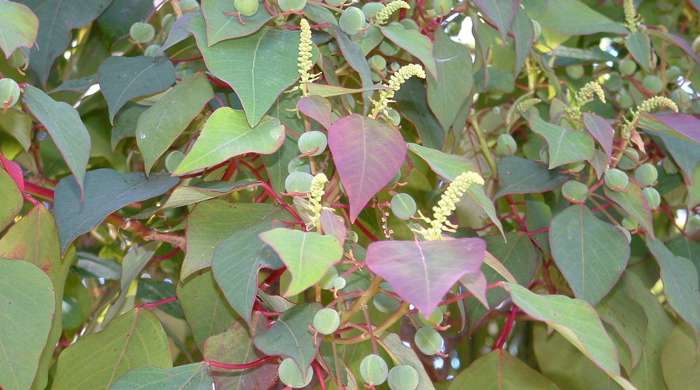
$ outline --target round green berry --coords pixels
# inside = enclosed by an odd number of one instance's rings
[[[368,2],[370,3],[366,3],[362,6],[362,10],[366,18],[369,19],[374,18],[377,14],[379,12],[385,8],[385,7],[382,3],[378,2]]]
[[[345,287],[347,283],[346,279],[341,276],[336,276],[332,281],[332,285],[333,289],[337,290],[341,290]]]
[[[671,98],[678,106],[681,111],[689,111],[691,107],[692,103],[690,95],[685,91],[681,88],[677,88],[671,92]]]
[[[304,193],[309,192],[313,178],[311,174],[304,172],[291,172],[285,180],[285,188],[287,192],[292,193]]]
[[[329,335],[335,332],[338,328],[340,324],[340,317],[337,311],[331,308],[321,308],[314,316],[313,321],[313,325],[316,330],[321,334],[325,335]]]
[[[162,50],[160,45],[156,44],[151,44],[144,50],[144,54],[145,56],[154,57],[158,56],[162,54]]]
[[[440,352],[444,345],[444,341],[442,336],[434,329],[426,326],[419,329],[416,333],[414,337],[414,341],[419,350],[424,354],[431,356],[436,354]]]
[[[307,159],[296,156],[290,160],[287,167],[288,173],[297,172],[304,172],[309,173],[311,172],[309,164]]]
[[[388,385],[391,390],[413,390],[417,389],[419,382],[419,375],[416,369],[408,365],[399,365],[394,367],[389,371],[388,378]]]
[[[255,15],[259,8],[259,4],[258,0],[234,0],[234,6],[237,11],[241,13],[241,15],[249,17]]]
[[[319,131],[309,131],[304,133],[299,137],[298,142],[298,146],[299,150],[303,155],[308,156],[317,156],[323,153],[327,146],[327,137],[323,132]]]
[[[628,109],[632,107],[634,103],[634,101],[631,95],[625,89],[621,89],[617,95],[616,100],[619,106],[623,109]]]
[[[605,174],[604,180],[607,187],[614,191],[623,191],[626,189],[629,182],[629,179],[626,173],[616,168],[610,168]]]
[[[283,12],[294,11],[299,11],[303,10],[306,5],[307,0],[278,0],[278,5]]]
[[[397,126],[399,125],[401,121],[401,117],[399,113],[399,112],[392,108],[388,108],[387,111],[387,117],[393,125]]]
[[[386,60],[383,56],[379,55],[374,55],[368,59],[368,62],[370,66],[374,71],[379,72],[384,71],[386,68],[387,64]],[[368,3],[371,4],[378,4],[376,3]]]
[[[135,22],[130,28],[130,35],[131,39],[141,44],[149,42],[154,39],[156,33],[155,29],[151,24],[142,22]]]
[[[404,193],[397,193],[392,197],[391,202],[391,209],[393,214],[398,218],[402,220],[407,220],[411,218],[415,213],[417,208],[416,203],[412,196],[408,194]]]
[[[436,326],[440,324],[444,319],[444,314],[442,310],[438,307],[428,316],[426,317],[421,314],[418,319],[424,324],[428,326]]]
[[[570,78],[575,79],[579,79],[584,76],[585,71],[583,66],[581,65],[571,65],[566,67],[566,73]]]
[[[668,80],[672,82],[682,75],[682,70],[677,66],[674,65],[667,68],[666,73],[666,77]]]
[[[635,62],[633,60],[629,59],[624,59],[620,61],[619,65],[619,69],[620,73],[624,76],[629,76],[633,74],[636,70],[637,66]]]
[[[636,169],[634,174],[636,179],[642,187],[651,186],[656,182],[658,176],[657,168],[651,163],[646,163],[641,165]]]
[[[388,366],[381,356],[374,354],[370,354],[363,358],[360,365],[360,373],[365,383],[375,386],[380,385],[386,381],[388,374]]]
[[[654,75],[648,75],[643,78],[642,84],[644,88],[653,94],[658,94],[663,90],[664,86],[662,80],[658,76]]]
[[[305,377],[303,377],[298,366],[292,358],[285,358],[278,367],[278,375],[282,383],[292,388],[303,388],[307,386],[313,378],[313,371],[311,367],[307,368]]]
[[[575,180],[568,180],[562,187],[562,194],[569,202],[574,203],[583,203],[586,199],[588,195],[588,187],[584,184]]]
[[[624,153],[618,164],[619,169],[628,170],[634,169],[638,165],[639,161],[639,155],[637,151],[632,148],[627,148]]]
[[[366,25],[366,21],[365,16],[361,9],[353,6],[345,9],[342,13],[339,19],[339,25],[342,30],[346,33],[350,35],[354,35],[359,33],[364,29]]]
[[[514,138],[508,133],[500,134],[497,139],[496,146],[495,150],[497,155],[504,156],[509,156],[514,154],[517,150],[517,144]]]
[[[644,197],[650,210],[654,210],[659,207],[661,202],[661,198],[659,192],[655,188],[651,187],[645,187],[642,191]]]
[[[4,110],[5,109],[12,107],[18,102],[20,95],[20,87],[13,79],[9,78],[2,78],[0,81],[0,109]]]
[[[21,49],[16,49],[12,54],[8,61],[8,63],[11,67],[16,68],[22,68],[26,65],[28,60],[26,55],[24,51]]]
[[[619,73],[615,72],[611,72],[609,75],[608,79],[604,82],[604,87],[610,91],[615,92],[619,91],[622,87],[623,85],[623,81]]]
[[[667,157],[662,160],[662,166],[667,174],[674,174],[678,173],[678,169],[676,165],[671,158]]]

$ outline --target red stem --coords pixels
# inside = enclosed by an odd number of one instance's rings
[[[325,378],[323,374],[322,368],[320,365],[317,360],[313,360],[312,366],[315,372],[319,382],[320,386],[320,390],[326,390]]]
[[[227,363],[211,360],[205,360],[206,363],[211,367],[222,369],[231,370],[242,370],[254,368],[261,366],[269,361],[275,360],[278,358],[275,356],[265,356],[246,363]]]
[[[145,309],[153,309],[166,304],[174,302],[178,300],[177,296],[171,296],[173,297],[169,297],[161,299],[156,301],[144,303],[137,305],[137,307]]]
[[[378,238],[366,227],[361,223],[359,219],[355,221],[355,226],[357,226],[360,231],[371,241],[378,241]]]
[[[510,334],[514,325],[516,317],[518,313],[518,308],[514,303],[511,307],[510,312],[508,316],[500,334],[496,341],[494,343],[492,349],[502,349]]]
[[[54,197],[54,191],[50,189],[34,184],[30,182],[25,182],[25,191],[33,195],[35,195],[50,201],[53,201]]]

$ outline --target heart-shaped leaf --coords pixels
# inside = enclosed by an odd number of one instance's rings
[[[556,390],[557,386],[544,376],[513,356],[508,352],[502,349],[497,349],[481,357],[469,365],[466,369],[456,376],[449,388],[453,390],[472,388],[487,390],[540,390],[545,389]]]
[[[584,3],[578,0],[522,0],[525,10],[530,17],[540,23],[542,27],[552,30],[562,34],[575,35],[585,35],[606,32],[621,34],[626,34],[627,30],[623,25],[612,20],[594,10]]]
[[[380,28],[384,36],[395,44],[420,60],[430,74],[434,77],[438,77],[436,62],[433,56],[433,44],[428,37],[422,34],[416,29],[407,28],[399,22],[394,22]]]
[[[569,177],[547,169],[544,164],[534,161],[514,156],[508,156],[500,160],[498,164],[498,168],[500,188],[496,195],[496,198],[511,194],[518,194],[541,193],[551,191],[560,187]]]
[[[379,121],[355,114],[336,120],[329,129],[328,144],[343,185],[348,195],[350,202],[350,217],[353,222],[365,206],[374,195],[385,187],[399,171],[404,161],[407,147],[401,135],[397,130]]]
[[[331,107],[330,101],[319,96],[305,96],[300,98],[297,104],[297,107],[302,114],[316,121],[327,129],[332,125],[334,119]]]
[[[147,390],[178,389],[209,389],[213,388],[213,379],[209,374],[209,367],[205,362],[188,364],[172,368],[137,368],[129,371],[118,379],[110,388],[110,390],[130,390],[134,389]]]
[[[212,46],[219,42],[230,39],[238,38],[252,34],[261,29],[272,17],[264,6],[259,6],[257,11],[254,15],[250,16],[239,15],[232,1],[226,0],[203,0],[201,4],[202,13],[206,22],[206,34],[208,46]]]
[[[459,279],[467,273],[474,274],[479,273],[485,254],[486,242],[477,238],[458,238],[460,239],[429,241],[384,241],[374,242],[367,248],[366,265],[370,270],[385,279],[399,296],[406,301],[414,305],[425,315],[430,314],[438,305],[444,296]]]
[[[609,159],[612,156],[613,146],[614,129],[609,121],[593,113],[586,112],[583,115],[584,124],[586,129],[591,135],[601,146]]]
[[[589,160],[593,157],[594,147],[593,139],[586,133],[565,128],[545,121],[537,115],[531,115],[529,122],[532,131],[544,137],[548,145],[549,163],[549,169],[557,167],[568,163]]]
[[[5,53],[5,57],[9,58],[15,50],[21,47],[29,48],[33,45],[38,33],[39,23],[37,16],[26,5],[11,1],[2,1],[0,4],[0,36],[3,36],[0,40],[0,48]]]

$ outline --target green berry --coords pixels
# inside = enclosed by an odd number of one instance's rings
[[[383,56],[379,55],[374,55],[368,59],[368,62],[370,66],[374,71],[379,72],[384,71],[386,68],[387,64],[386,60]],[[371,4],[378,4],[376,3],[368,3]]]
[[[624,59],[620,61],[619,65],[619,69],[620,73],[624,76],[629,76],[633,74],[636,70],[637,66],[635,62],[633,60],[629,59]]]
[[[621,89],[617,95],[616,100],[619,106],[623,109],[628,109],[632,107],[634,103],[634,101],[632,97],[625,89]]]
[[[667,68],[666,73],[666,77],[668,80],[672,82],[682,75],[682,70],[677,66],[674,65]]]
[[[324,308],[317,311],[313,319],[313,325],[316,330],[321,334],[325,335],[329,335],[335,332],[338,328],[340,324],[340,317],[337,311],[331,308]]]
[[[444,345],[444,341],[442,337],[436,330],[431,327],[426,326],[419,329],[416,333],[414,337],[414,341],[419,350],[424,354],[430,356],[435,355],[440,352]]]
[[[627,148],[624,153],[618,164],[619,169],[628,170],[634,169],[638,165],[639,161],[639,155],[635,149],[631,148]]]
[[[347,283],[346,279],[340,276],[336,277],[335,277],[332,282],[332,287],[336,290],[341,290],[345,287]]]
[[[616,168],[610,168],[605,174],[604,180],[607,187],[614,191],[623,191],[626,189],[629,182],[629,179],[626,173]]]
[[[237,11],[241,13],[241,15],[249,17],[255,15],[259,8],[259,4],[258,0],[234,0],[234,6]]]
[[[366,21],[365,16],[361,9],[353,6],[345,9],[342,13],[339,19],[339,25],[342,30],[349,35],[353,35],[357,34],[363,30],[366,25]]]
[[[304,172],[291,172],[285,180],[285,188],[287,192],[292,193],[304,193],[309,192],[313,178],[311,174]]]
[[[392,108],[388,108],[387,111],[387,116],[393,125],[397,126],[399,125],[401,121],[401,117],[399,113],[399,112]]]
[[[444,313],[443,312],[440,308],[436,308],[428,317],[424,317],[421,313],[419,320],[424,324],[430,326],[436,326],[443,322],[444,317]]]
[[[676,165],[671,158],[667,157],[662,160],[662,166],[667,174],[674,174],[678,173],[678,169]]]
[[[575,79],[579,79],[584,76],[585,71],[583,66],[581,65],[571,65],[566,67],[566,73],[570,78]]]
[[[652,163],[646,163],[641,165],[636,169],[634,174],[636,179],[642,187],[651,186],[656,182],[658,176],[657,169]]]
[[[646,75],[642,81],[643,87],[653,94],[658,94],[663,90],[664,86],[662,80],[658,76],[654,75]]]
[[[671,98],[678,106],[681,111],[689,111],[691,107],[692,103],[690,95],[685,91],[681,88],[677,88],[671,92]]]
[[[655,188],[651,187],[645,187],[642,191],[644,197],[650,210],[654,210],[659,207],[661,202],[661,198],[659,192]]]
[[[584,184],[575,180],[568,180],[562,187],[562,194],[569,202],[574,203],[583,203],[586,199],[588,195],[588,187]]]
[[[328,270],[324,275],[319,282],[319,286],[323,289],[327,290],[331,290],[333,287],[333,282],[336,277],[338,277],[338,273],[335,267],[332,267],[328,269]]]
[[[633,220],[626,217],[622,219],[622,223],[621,223],[623,227],[624,228],[630,231],[636,231],[638,227],[638,223],[634,220]]]
[[[360,373],[365,383],[375,386],[380,385],[386,381],[388,374],[388,366],[381,356],[375,354],[371,354],[362,359],[360,366]]]
[[[304,133],[299,137],[298,142],[298,146],[299,150],[303,155],[308,156],[317,156],[323,153],[327,146],[327,137],[323,132],[319,131],[309,131]]]
[[[20,95],[20,87],[13,79],[9,78],[0,79],[0,110],[4,110],[8,108],[12,107],[18,102]]]
[[[151,44],[144,50],[144,54],[145,56],[154,57],[158,56],[162,54],[161,46],[157,44]]]
[[[169,153],[168,154],[165,159],[165,167],[168,172],[174,172],[183,159],[184,159],[185,155],[184,153],[178,150],[174,150]]]
[[[16,49],[12,54],[8,61],[8,63],[11,67],[16,68],[24,68],[26,65],[28,60],[26,55],[24,51],[21,49]]]
[[[615,92],[619,91],[622,87],[623,85],[623,81],[619,73],[615,72],[611,72],[608,79],[606,80],[604,84],[605,88],[609,90],[610,91]]]
[[[288,173],[297,172],[302,172],[309,173],[311,172],[309,164],[307,159],[296,156],[290,160],[287,167],[288,169]]]
[[[379,12],[385,8],[385,7],[382,3],[378,2],[368,2],[370,3],[366,3],[362,6],[362,10],[366,18],[369,19],[374,18],[377,14]]]
[[[417,389],[419,382],[419,375],[416,369],[408,365],[399,365],[394,367],[389,371],[388,378],[388,385],[391,390],[413,390]]]
[[[304,388],[310,383],[313,378],[313,371],[311,367],[307,368],[305,377],[303,377],[295,361],[291,358],[285,358],[278,367],[278,375],[282,383],[292,388]]]
[[[292,11],[299,11],[303,10],[306,5],[307,1],[305,0],[278,0],[278,5],[283,12]]]
[[[517,144],[514,138],[508,133],[500,134],[497,140],[496,146],[495,150],[497,155],[504,156],[509,156],[514,154],[517,150]]]
[[[135,22],[130,28],[130,38],[139,43],[145,43],[149,42],[154,39],[156,33],[155,28],[151,25],[147,23],[141,22]]]
[[[398,218],[402,220],[407,220],[411,218],[416,212],[417,207],[414,199],[409,194],[403,193],[397,193],[392,197],[391,202],[391,209],[393,214]]]

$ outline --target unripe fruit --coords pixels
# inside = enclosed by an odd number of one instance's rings
[[[298,146],[299,150],[303,155],[310,156],[317,156],[323,153],[327,146],[327,139],[326,135],[322,132],[318,131],[309,131],[304,133],[299,137],[298,142]]]
[[[375,386],[380,385],[386,381],[388,374],[388,367],[383,358],[375,354],[371,354],[362,359],[360,366],[360,373],[365,383]]]
[[[411,218],[415,213],[417,208],[415,200],[409,194],[403,193],[397,193],[392,197],[391,202],[391,209],[393,214],[398,218],[402,220],[407,220]]]
[[[624,59],[620,61],[619,65],[619,69],[620,73],[624,76],[629,76],[633,74],[636,70],[637,66],[635,62],[633,60],[629,59]]]
[[[419,382],[419,376],[417,370],[411,366],[407,365],[398,365],[391,369],[388,376],[388,382],[390,390],[413,390],[417,389]]]
[[[349,7],[344,10],[339,19],[339,25],[342,30],[349,35],[354,35],[360,32],[364,29],[366,25],[366,21],[364,13],[359,8],[352,6],[354,7]]]
[[[307,386],[313,378],[313,371],[311,367],[308,367],[305,377],[302,378],[299,368],[292,358],[285,358],[279,366],[278,369],[278,375],[281,382],[287,386],[294,388],[302,388]]]
[[[158,56],[162,54],[161,46],[157,44],[151,44],[144,50],[144,54],[145,56],[154,57]]]
[[[20,87],[13,79],[9,78],[0,79],[0,110],[4,110],[8,108],[12,107],[18,102],[20,95]]]
[[[648,75],[644,77],[642,83],[644,88],[645,88],[650,92],[654,94],[658,94],[663,90],[664,86],[662,80],[658,76],[654,75]]]
[[[371,68],[377,72],[381,72],[381,71],[385,70],[387,64],[386,59],[382,56],[378,55],[374,55],[368,59],[368,62]],[[371,4],[378,4],[376,3],[368,3]]]
[[[682,75],[682,70],[677,66],[674,65],[669,67],[666,71],[666,76],[668,80],[672,82]]]
[[[382,3],[378,2],[369,2],[371,3],[366,3],[362,6],[362,10],[368,20],[375,17],[377,13],[384,9],[385,7]]]
[[[399,112],[392,108],[388,108],[386,111],[388,119],[390,120],[393,125],[397,126],[399,125],[401,121],[401,117],[399,113]]]
[[[441,324],[444,319],[444,314],[440,308],[436,308],[428,317],[424,317],[423,315],[420,315],[419,320],[424,324],[432,327]]]
[[[673,160],[668,157],[665,157],[662,162],[662,166],[667,174],[674,174],[678,173],[678,169]]]
[[[626,173],[616,168],[613,168],[606,171],[604,180],[607,187],[614,191],[624,191],[629,183],[629,179]]]
[[[317,311],[313,319],[313,325],[316,330],[321,334],[325,335],[329,335],[335,332],[338,328],[340,324],[340,317],[337,311],[331,308],[324,308]]]
[[[14,68],[24,68],[27,64],[28,59],[26,55],[22,49],[16,49],[12,54],[8,61],[9,65]]]
[[[617,95],[616,100],[619,105],[622,109],[628,109],[632,107],[634,103],[634,101],[630,94],[624,89],[621,89]]]
[[[500,134],[497,140],[496,146],[495,150],[497,155],[504,156],[509,156],[514,154],[517,150],[517,144],[514,138],[508,133]]]
[[[285,180],[285,188],[287,192],[292,193],[304,193],[309,192],[313,178],[311,174],[304,172],[291,172]]]
[[[627,148],[624,153],[618,164],[619,169],[628,170],[634,169],[638,165],[639,161],[639,154],[635,149],[631,148]]]
[[[569,77],[573,79],[578,79],[582,77],[584,75],[585,71],[582,65],[571,65],[566,67],[566,72]]]
[[[156,33],[155,28],[151,25],[147,23],[139,22],[135,22],[130,28],[130,35],[131,39],[139,43],[145,43],[150,42],[154,38]]]
[[[278,5],[283,12],[292,11],[301,11],[306,5],[307,1],[305,0],[278,0]]]
[[[341,276],[338,276],[333,279],[332,283],[332,287],[336,290],[341,290],[345,287],[347,283],[346,279]]]
[[[416,333],[414,337],[414,341],[419,350],[424,354],[431,356],[436,354],[440,352],[444,345],[444,341],[442,337],[436,330],[431,327],[421,327]]]
[[[650,163],[646,163],[641,165],[636,169],[634,174],[636,179],[642,187],[648,186],[652,186],[656,181],[658,177],[658,173],[656,167]]]
[[[651,187],[645,187],[642,191],[644,197],[650,210],[654,210],[659,207],[661,202],[661,198],[659,192],[655,188]]]
[[[259,8],[259,4],[258,0],[234,0],[234,6],[239,13],[244,16],[252,16],[256,14]]]
[[[622,87],[623,85],[623,81],[619,73],[615,72],[611,72],[608,79],[604,82],[604,87],[610,91],[615,92],[619,91]]]
[[[562,187],[562,194],[569,202],[574,203],[583,203],[586,199],[588,195],[588,187],[584,184],[580,182],[573,180],[568,180]]]
[[[671,98],[678,106],[681,111],[689,111],[691,107],[692,103],[691,99],[689,94],[681,88],[676,88],[678,89],[673,90],[671,94]]]
[[[307,159],[296,156],[290,160],[287,167],[288,173],[297,172],[303,172],[310,173],[311,171]]]

